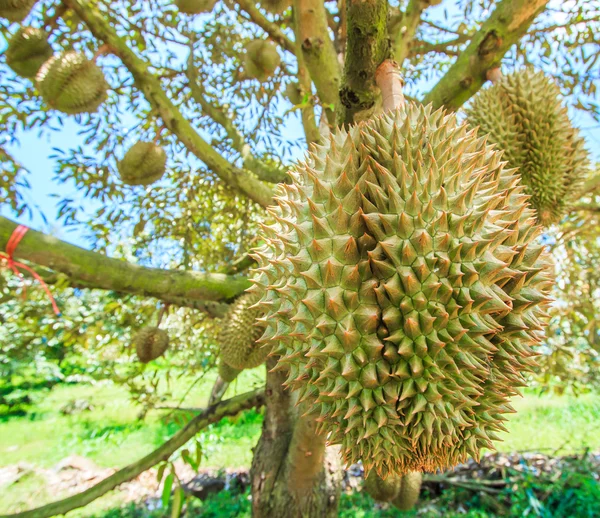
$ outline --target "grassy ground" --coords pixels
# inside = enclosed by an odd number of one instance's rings
[[[181,421],[163,419],[167,411],[152,411],[143,422],[137,420],[140,409],[131,403],[125,390],[109,384],[89,385],[63,385],[41,394],[38,402],[28,416],[6,418],[0,422],[0,466],[26,461],[37,466],[50,467],[69,455],[83,455],[103,467],[119,467],[138,459],[165,441],[182,425]],[[508,425],[510,432],[498,446],[500,451],[541,451],[545,453],[564,454],[588,448],[600,451],[600,395],[590,394],[576,398],[568,396],[540,396],[530,393],[514,402],[517,413],[511,416]],[[259,412],[250,411],[235,419],[226,419],[204,431],[199,437],[205,454],[203,467],[249,467],[251,460],[251,449],[259,437],[262,417]],[[27,476],[7,490],[0,490],[0,514],[28,503],[40,504],[56,499],[61,495],[49,493],[35,476]],[[215,378],[209,375],[193,387],[185,401],[187,407],[201,407],[205,405]],[[104,516],[104,510],[118,506],[119,494],[110,493],[87,509],[68,516]],[[262,373],[258,371],[245,371],[224,397],[243,392],[261,383]],[[59,409],[75,399],[85,399],[95,408],[91,410],[64,416]],[[181,397],[190,384],[182,379],[175,388],[176,397]],[[107,518],[122,516],[108,513]],[[135,508],[129,516],[137,516]],[[373,516],[362,513],[355,516]]]

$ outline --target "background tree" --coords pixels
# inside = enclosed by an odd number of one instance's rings
[[[59,200],[59,218],[86,229],[95,251],[87,251],[31,230],[18,245],[15,258],[30,262],[55,289],[64,315],[57,329],[48,315],[34,334],[43,298],[22,302],[5,296],[2,309],[14,345],[1,353],[9,359],[48,350],[60,335],[60,347],[87,345],[93,357],[107,352],[107,361],[127,363],[129,335],[155,322],[157,303],[170,305],[163,324],[172,336],[169,354],[199,373],[218,362],[214,337],[231,304],[249,287],[250,248],[260,243],[259,223],[270,222],[265,208],[273,203],[275,183],[289,181],[284,172],[308,145],[318,142],[331,127],[351,125],[381,111],[381,96],[374,74],[384,60],[395,59],[405,78],[406,97],[458,111],[486,82],[489,72],[501,66],[505,73],[530,63],[556,80],[571,109],[597,121],[600,117],[596,88],[600,12],[592,2],[510,1],[340,1],[300,0],[279,3],[236,1],[203,2],[68,0],[61,2],[8,0],[0,3],[0,15],[46,31],[53,52],[75,50],[99,67],[107,80],[107,96],[96,111],[74,115],[84,139],[82,145],[56,150],[56,182],[74,186],[95,210],[91,217],[70,197]],[[335,516],[340,478],[339,456],[315,430],[315,420],[298,415],[281,373],[268,372],[264,395],[253,392],[234,401],[219,403],[207,419],[265,402],[264,431],[255,452],[252,474],[253,508],[257,516],[309,515]],[[66,116],[48,103],[60,94],[19,76],[4,64],[0,69],[0,122],[6,145],[18,131],[58,132]],[[591,187],[556,231],[564,276],[576,275],[581,293],[592,294],[594,276],[575,259],[576,253],[590,259],[595,252],[587,247],[562,245],[577,236],[598,211]],[[2,201],[18,214],[33,210],[24,202],[28,174],[5,148],[0,149]],[[49,516],[82,505],[124,480],[118,477],[101,488],[42,509],[34,516]],[[129,154],[140,141],[165,151],[167,167]],[[169,456],[173,450],[163,449],[120,476],[131,476]],[[155,182],[146,187],[124,164],[124,156],[134,169],[153,168]],[[0,218],[0,249],[4,249],[17,224]],[[577,333],[593,356],[597,346],[587,323]],[[548,363],[558,364],[557,347],[553,338],[548,343]],[[574,313],[595,314],[587,294]],[[3,21],[2,33],[11,42],[18,25]],[[122,374],[125,381],[144,375],[138,371]],[[26,320],[27,310],[35,303],[36,318]],[[557,331],[562,326],[560,312],[555,317]],[[82,108],[55,104],[64,111]],[[176,448],[185,434],[168,444]],[[101,87],[94,98],[105,98]],[[7,51],[3,63],[11,65]]]

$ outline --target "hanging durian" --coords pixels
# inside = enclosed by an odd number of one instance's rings
[[[147,363],[163,355],[169,347],[169,338],[167,332],[156,327],[144,327],[133,337],[133,342],[139,361],[143,363]]]
[[[232,367],[225,362],[220,357],[218,364],[218,373],[222,380],[229,383],[235,380],[241,371],[241,369],[236,369]]]
[[[193,15],[211,12],[216,4],[217,0],[175,0],[175,4],[180,12]]]
[[[568,210],[570,205],[580,194],[582,181],[589,169],[589,163],[584,146],[584,140],[570,122],[566,108],[561,104],[559,87],[541,72],[524,69],[504,77],[492,86],[479,92],[466,110],[468,123],[481,127],[481,134],[488,134],[488,141],[504,152],[503,159],[508,161],[508,167],[517,167],[527,193],[531,195],[530,203],[537,211],[538,219],[543,226],[557,222]]]
[[[364,480],[364,489],[374,500],[382,502],[391,502],[397,495],[399,493],[402,482],[402,476],[392,474],[383,479],[377,475],[375,471],[371,470]]]
[[[417,502],[419,497],[423,477],[421,472],[410,472],[402,477],[399,491],[396,496],[392,501],[392,504],[401,511],[407,511],[413,508]]]
[[[88,59],[83,53],[72,51],[67,51],[52,57],[42,65],[36,77],[36,82],[39,92],[46,103],[55,109],[68,114],[90,113],[95,112],[107,97],[108,85],[102,71],[93,61]]]
[[[42,65],[52,56],[53,52],[52,48],[48,42],[48,34],[42,29],[31,27],[22,27],[10,38],[6,52],[6,64],[17,74],[26,78],[34,78]]]
[[[260,5],[267,11],[274,14],[279,14],[283,12],[288,9],[291,5],[291,0],[260,0]]]
[[[126,184],[134,186],[141,185],[149,185],[161,179],[166,170],[166,165],[167,157],[163,148],[152,142],[137,142],[127,151],[122,160],[119,161],[117,165],[121,180]]]
[[[256,79],[262,82],[267,81],[274,73],[280,63],[280,57],[275,44],[266,40],[253,40],[246,45],[246,52],[244,58],[244,69],[247,76],[251,78]]]
[[[513,397],[525,383],[524,374],[535,364],[531,347],[537,345],[546,319],[544,311],[552,281],[548,255],[537,240],[540,230],[514,170],[504,169],[501,154],[450,115],[410,103],[405,107],[333,133],[323,145],[314,146],[306,161],[291,171],[291,184],[279,184],[272,215],[276,224],[264,228],[265,245],[255,253],[259,266],[252,291],[260,295],[266,329],[261,341],[280,357],[277,367],[288,371],[287,385],[314,411],[331,444],[341,444],[343,457],[348,464],[362,460],[365,470],[375,469],[380,476],[441,469],[464,461],[468,455],[478,456],[481,448],[492,447]]]
[[[0,0],[0,18],[4,18],[11,22],[20,22],[24,20],[31,11],[37,0]]]
[[[262,309],[253,306],[258,302],[259,297],[253,294],[244,294],[235,301],[223,320],[224,324],[218,338],[221,349],[221,358],[230,366],[241,370],[254,368],[264,363],[269,351],[268,347],[262,347],[255,342],[262,334],[265,326],[255,320],[262,316]]]

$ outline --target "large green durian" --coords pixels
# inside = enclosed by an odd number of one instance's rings
[[[4,18],[12,22],[21,22],[31,11],[37,0],[0,0],[0,18]]]
[[[544,308],[552,282],[548,255],[537,240],[540,230],[514,170],[505,170],[501,155],[453,116],[408,102],[406,107],[335,132],[322,145],[314,146],[306,160],[291,171],[291,184],[279,184],[275,207],[270,211],[275,224],[264,228],[265,245],[255,252],[259,266],[252,290],[260,295],[266,330],[260,342],[273,347],[280,368],[288,370],[287,383],[316,415],[331,444],[339,444],[347,464],[361,460],[367,472],[374,468],[381,477],[413,471],[431,471],[456,464],[492,445],[506,413],[512,411],[510,400],[525,383],[524,374],[534,364],[531,347],[538,344],[545,320]]]
[[[246,45],[246,52],[244,58],[244,69],[248,77],[258,80],[262,82],[266,81],[272,76],[279,65],[281,60],[275,44],[266,40],[253,40]]]
[[[166,165],[167,157],[163,148],[152,142],[136,142],[125,154],[122,160],[118,162],[117,166],[121,180],[128,185],[149,185],[161,179],[166,170]]]
[[[580,194],[583,179],[589,169],[589,161],[584,146],[584,140],[570,122],[566,107],[561,104],[559,87],[541,72],[524,69],[504,77],[494,85],[479,92],[466,110],[468,123],[480,126],[481,132],[488,134],[488,140],[504,152],[503,159],[508,161],[508,167],[517,167],[527,193],[531,195],[530,203],[536,209],[540,223],[546,225],[557,222],[568,210],[570,205]]]
[[[392,501],[393,505],[400,510],[407,511],[413,508],[417,502],[419,497],[423,477],[421,472],[410,472],[401,477],[401,482],[399,490],[396,496]]]
[[[175,0],[175,4],[180,12],[193,15],[197,14],[208,13],[212,11],[215,5],[217,0]]]
[[[67,51],[52,57],[42,65],[36,77],[36,84],[44,101],[53,108],[68,114],[90,113],[95,112],[107,97],[108,85],[102,71],[93,61],[89,60],[83,53],[72,51]]]
[[[241,369],[237,369],[229,365],[220,357],[218,364],[218,373],[222,380],[228,383],[234,381],[241,371]]]
[[[33,27],[22,27],[10,38],[6,52],[6,64],[17,74],[26,78],[34,78],[42,65],[52,56],[53,52],[52,48],[48,42],[48,35],[44,30]]]
[[[269,351],[268,347],[262,347],[255,342],[263,333],[265,326],[255,320],[263,315],[260,307],[254,307],[260,298],[254,294],[244,294],[235,301],[225,317],[223,327],[218,337],[218,342],[221,347],[221,357],[230,366],[240,370],[253,368],[263,364]]]
[[[163,330],[156,327],[144,327],[133,337],[133,342],[139,361],[143,363],[147,363],[163,355],[169,347],[169,337],[166,331]]]

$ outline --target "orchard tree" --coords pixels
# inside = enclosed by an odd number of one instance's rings
[[[207,425],[247,408],[264,406],[264,423],[250,472],[254,516],[336,516],[343,465],[361,461],[366,473],[365,489],[375,498],[403,508],[413,506],[423,472],[448,468],[491,446],[528,371],[535,367],[535,346],[542,343],[554,269],[543,239],[577,230],[595,218],[597,180],[591,173],[584,140],[572,125],[567,112],[599,120],[597,92],[600,11],[594,2],[533,0],[340,0],[336,1],[154,0],[133,2],[96,0],[0,0],[0,15],[7,44],[1,68],[2,202],[20,215],[32,210],[25,201],[28,174],[8,149],[22,131],[59,132],[67,119],[80,129],[80,145],[65,144],[54,153],[56,182],[76,187],[88,206],[65,196],[59,200],[59,218],[88,230],[94,250],[85,250],[0,217],[0,243],[6,267],[28,268],[53,288],[64,315],[56,326],[48,314],[35,334],[35,319],[19,318],[19,311],[42,311],[42,291],[25,303],[8,295],[14,279],[3,290],[3,316],[15,336],[10,354],[29,358],[61,332],[60,344],[91,344],[91,351],[140,366],[166,354],[194,375],[217,364],[220,372],[209,406],[157,450],[82,493],[16,516],[47,517],[80,507],[170,457]],[[267,363],[265,386],[225,401],[221,395],[240,371]],[[577,293],[589,292],[584,274]],[[177,489],[173,506],[181,506],[181,489]]]

